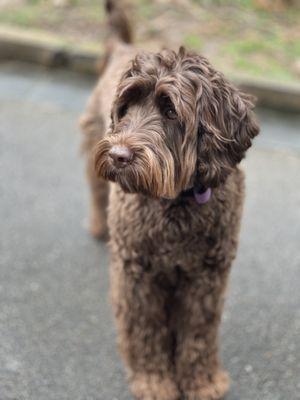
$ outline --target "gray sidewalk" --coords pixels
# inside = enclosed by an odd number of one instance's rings
[[[13,64],[0,64],[0,267],[0,400],[129,400],[122,366],[115,349],[115,336],[108,299],[108,255],[104,245],[90,238],[83,227],[88,200],[83,171],[83,161],[79,156],[79,136],[77,120],[93,85],[92,81],[70,72],[49,71]],[[263,129],[245,163],[247,174],[247,197],[239,253],[233,269],[222,329],[221,345],[224,363],[232,378],[232,389],[226,400],[300,400],[300,131],[300,117],[259,111]]]

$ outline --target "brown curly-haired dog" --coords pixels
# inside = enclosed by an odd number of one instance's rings
[[[112,300],[117,323],[120,349],[128,369],[130,386],[135,398],[142,400],[175,400],[182,397],[189,400],[212,400],[222,398],[229,386],[227,374],[220,367],[218,356],[218,331],[229,270],[236,253],[244,193],[243,173],[237,167],[259,130],[252,113],[253,106],[248,96],[238,91],[202,56],[180,49],[178,53],[167,50],[157,54],[139,52],[130,44],[131,34],[125,14],[116,2],[107,1],[107,9],[114,34],[105,61],[104,72],[91,98],[86,112],[82,119],[82,128],[85,135],[84,145],[88,152],[88,175],[91,183],[92,205],[90,228],[93,235],[102,237],[107,235],[106,208],[108,201],[107,180],[114,182],[110,187],[108,222],[112,257],[111,268],[111,286]]]

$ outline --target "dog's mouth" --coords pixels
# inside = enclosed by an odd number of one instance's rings
[[[95,166],[97,174],[104,179],[109,181],[118,183],[126,193],[138,193],[157,198],[160,197],[166,197],[170,198],[174,197],[174,182],[172,185],[172,172],[168,166],[163,164],[164,160],[161,160],[153,150],[149,147],[125,149],[121,146],[111,145],[108,139],[104,139],[98,144],[95,155]]]
[[[150,184],[146,185],[145,178],[142,174],[139,174],[137,169],[133,162],[129,165],[117,168],[113,165],[109,159],[107,159],[105,164],[107,164],[101,168],[100,176],[106,180],[117,183],[120,185],[124,192],[129,193],[139,193],[147,195],[156,197],[152,189],[151,191]]]
[[[99,146],[96,156],[95,165],[98,175],[104,179],[113,182],[118,183],[126,193],[139,193],[155,197],[158,197],[157,189],[152,181],[150,171],[143,159],[136,151],[134,156],[127,162],[120,157],[120,158],[117,162],[110,157],[109,152],[111,151],[111,147],[107,148],[102,148]]]

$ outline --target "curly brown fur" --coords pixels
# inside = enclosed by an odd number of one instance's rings
[[[108,221],[112,259],[110,272],[112,301],[118,329],[119,347],[127,367],[130,386],[135,398],[141,400],[176,400],[182,396],[188,400],[214,400],[222,398],[228,389],[229,381],[227,375],[221,368],[218,357],[218,333],[229,270],[236,253],[244,193],[244,178],[237,166],[259,130],[251,110],[253,106],[249,97],[239,91],[202,56],[180,49],[178,53],[168,50],[158,54],[139,53],[132,47],[120,42],[115,44],[106,69],[92,96],[82,123],[89,160],[95,155],[95,172],[89,167],[93,196],[93,216],[98,215],[96,230],[92,219],[91,232],[105,229],[103,208],[106,204],[106,195],[98,196],[98,189],[107,193],[106,180],[112,181],[108,211]],[[193,197],[182,196],[182,192],[192,187],[213,187],[212,196],[208,203],[199,206]],[[121,147],[132,155],[122,167],[111,158],[112,150]]]

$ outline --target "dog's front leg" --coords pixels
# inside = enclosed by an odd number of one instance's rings
[[[172,343],[169,330],[165,306],[166,302],[166,294],[155,282],[151,274],[143,270],[145,266],[129,261],[120,260],[112,262],[111,273],[111,288],[112,300],[117,323],[119,348],[128,369],[129,381],[132,393],[139,400],[179,400],[179,392],[174,377],[174,366],[171,361]]]
[[[90,203],[89,218],[88,227],[89,231],[95,238],[100,239],[106,240],[108,238],[107,215],[108,196],[109,188],[107,181],[104,180],[96,175],[94,164],[94,157],[90,154],[87,161],[87,175],[90,186]]]
[[[190,280],[179,293],[180,297],[179,301],[181,305],[177,313],[178,326],[177,330],[176,368],[177,382],[186,400],[217,400],[223,398],[229,387],[229,380],[227,374],[221,370],[218,358],[218,331],[223,305],[223,300],[227,274],[226,270],[220,271],[216,268],[212,268],[202,272],[198,277]]]

